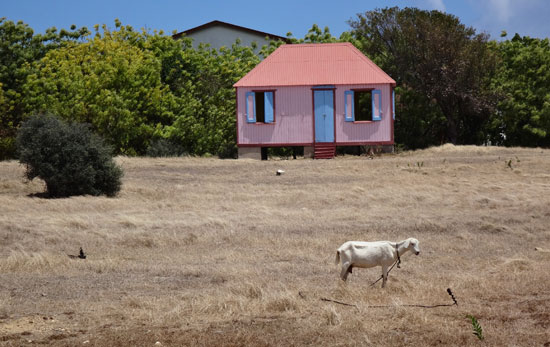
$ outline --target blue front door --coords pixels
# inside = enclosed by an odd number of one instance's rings
[[[315,136],[315,142],[334,142],[334,113],[333,90],[314,90]]]

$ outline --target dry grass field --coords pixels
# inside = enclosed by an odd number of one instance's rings
[[[550,150],[510,148],[463,147],[447,146],[374,158],[346,156],[330,160],[282,160],[258,161],[193,158],[154,159],[146,158],[117,158],[126,173],[119,197],[76,197],[65,199],[43,199],[34,194],[43,191],[43,183],[23,181],[24,168],[16,162],[0,162],[0,345],[111,346],[408,346],[454,345],[467,346],[550,346]],[[380,268],[355,270],[346,283],[340,281],[334,261],[336,248],[346,240],[400,240],[410,237],[420,239],[421,256],[403,255],[401,269],[392,269],[386,288],[368,286],[380,276]],[[409,304],[433,305],[453,303],[445,289],[452,288],[459,306],[427,308],[403,306]],[[468,315],[475,316],[483,329],[484,341],[473,335]],[[81,246],[88,256],[85,260],[69,258],[77,253]],[[320,298],[342,301],[355,307],[324,301]],[[282,176],[275,176],[276,169],[286,170]]]

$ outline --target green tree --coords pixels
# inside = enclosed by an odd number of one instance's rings
[[[62,30],[58,32],[56,28],[48,28],[44,34],[37,34],[26,24],[20,21],[16,23],[0,17],[0,129],[0,160],[12,157],[14,153],[14,140],[17,129],[24,118],[26,106],[24,100],[24,93],[23,89],[27,76],[31,73],[30,64],[44,56],[49,51],[63,46],[69,42],[75,42],[89,32],[85,27],[78,29],[73,25],[70,30]]]
[[[116,19],[116,29],[112,31],[103,26],[102,32],[95,26],[95,35],[84,42],[67,46],[50,52],[34,66],[35,72],[28,77],[26,87],[27,103],[31,106],[27,111],[38,112],[50,112],[68,119],[92,124],[94,130],[115,146],[116,153],[133,154],[145,154],[151,145],[156,146],[164,139],[180,147],[189,154],[201,155],[209,153],[221,156],[233,156],[235,152],[235,95],[232,85],[258,63],[259,59],[249,47],[241,47],[238,42],[230,48],[215,50],[202,46],[194,50],[189,39],[174,40],[162,32],[135,31],[131,26],[124,26]]]
[[[516,34],[512,39],[495,44],[501,60],[498,68],[498,72],[492,82],[492,87],[498,92],[501,99],[498,105],[498,109],[492,121],[492,139],[496,143],[514,146],[550,146],[550,44],[549,39],[538,39]]]
[[[436,102],[430,100],[424,95],[410,88],[395,87],[397,114],[394,127],[395,137],[397,143],[402,144],[408,149],[414,149],[423,148],[444,143],[446,138],[445,131],[446,119],[439,108]]]
[[[233,85],[259,63],[259,58],[254,53],[252,48],[242,46],[238,41],[229,48],[223,47],[218,50],[201,45],[197,50],[186,48],[182,53],[184,57],[181,70],[175,71],[170,83],[176,86],[191,86],[185,89],[191,91],[194,102],[194,111],[192,115],[185,114],[177,118],[173,125],[171,136],[177,139],[187,147],[190,153],[201,155],[209,153],[216,154],[221,157],[233,157],[236,153],[235,93]]]
[[[400,9],[396,7],[368,11],[349,22],[354,37],[361,42],[360,48],[391,76],[395,79],[402,92],[408,95],[418,94],[415,100],[424,104],[419,109],[428,110],[434,115],[424,119],[411,119],[402,121],[410,126],[430,129],[433,134],[444,134],[444,140],[454,143],[483,143],[486,139],[485,131],[495,103],[493,94],[489,90],[489,83],[496,66],[496,58],[488,44],[488,36],[484,34],[476,34],[475,29],[462,25],[457,17],[437,11],[426,11],[413,8]],[[396,127],[396,140],[408,146],[418,146],[418,141],[412,137],[425,132],[421,129],[400,129]],[[405,113],[401,112],[398,117],[424,117],[421,112]],[[424,144],[435,144],[442,140],[437,136]],[[438,113],[445,117],[445,124],[440,123]],[[405,105],[399,104],[397,110],[404,109]],[[432,124],[422,124],[429,120]],[[404,97],[397,100],[408,99]]]
[[[291,32],[287,32],[287,37],[290,41],[291,44],[316,43],[326,43],[347,42],[351,42],[358,47],[360,46],[360,41],[356,40],[350,32],[345,32],[341,34],[340,38],[335,37],[330,33],[330,29],[326,27],[322,30],[317,24],[313,24],[304,38],[299,39],[295,38]],[[271,40],[268,45],[264,45],[260,51],[260,55],[265,58],[280,46],[287,43],[281,40]]]
[[[34,65],[34,72],[28,76],[25,87],[26,101],[29,112],[49,112],[68,120],[88,123],[92,125],[94,130],[114,146],[116,152],[132,155],[144,153],[151,138],[158,133],[162,134],[165,126],[172,124],[180,107],[177,99],[161,81],[161,63],[151,50],[141,49],[136,43],[130,40],[134,33],[125,27],[117,31],[111,31],[104,25],[101,34],[98,26],[95,27],[95,35],[85,42],[68,44],[50,52]]]

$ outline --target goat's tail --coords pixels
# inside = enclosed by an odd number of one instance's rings
[[[337,250],[336,252],[335,265],[338,265],[340,261],[340,250]]]

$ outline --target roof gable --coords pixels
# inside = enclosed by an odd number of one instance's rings
[[[288,86],[359,84],[380,84],[389,83],[395,86],[395,81],[350,43],[310,44],[292,44],[282,45],[234,85],[234,87]]]
[[[229,28],[259,36],[259,37],[263,38],[268,37],[272,40],[281,40],[288,43],[288,39],[284,37],[260,31],[240,26],[225,22],[215,20],[210,22],[209,22],[193,28],[174,34],[172,38],[178,38],[185,34],[185,35],[189,36],[189,35],[209,28],[216,27],[222,27]]]

